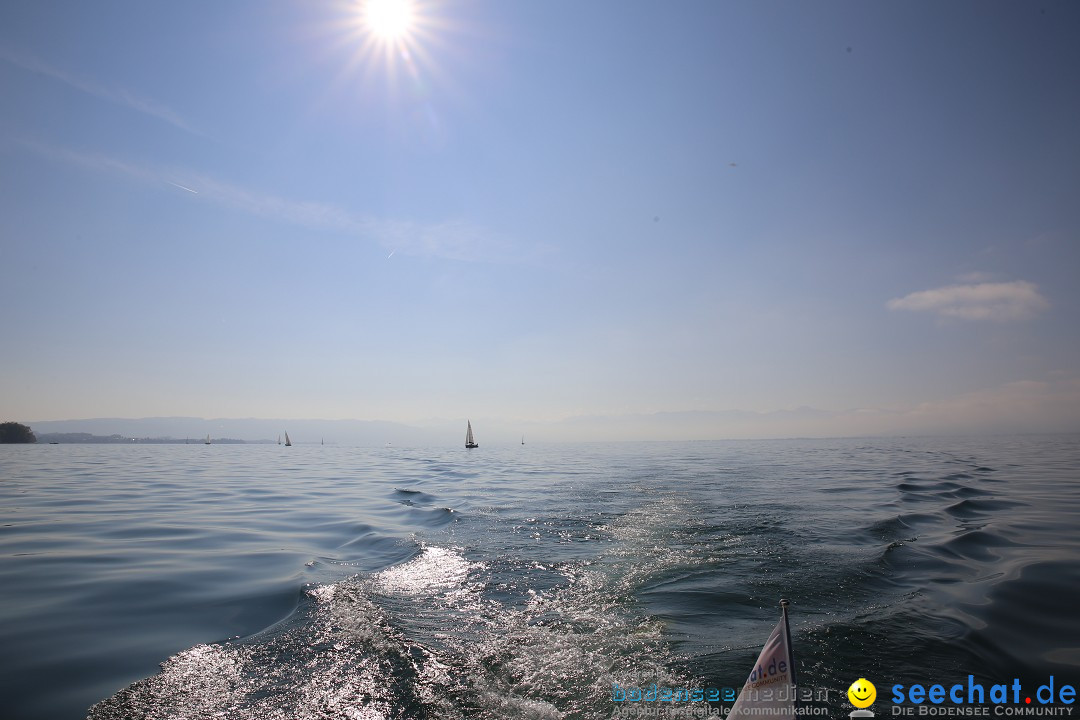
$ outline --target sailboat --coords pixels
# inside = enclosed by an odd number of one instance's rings
[[[521,445],[523,445],[525,444],[524,439],[524,435],[522,436]]]
[[[285,446],[291,446],[292,444],[287,432],[286,430],[285,435]]]
[[[794,656],[788,619],[788,601],[781,598],[782,617],[770,635],[738,697],[727,716],[733,720],[751,720],[762,717],[769,717],[778,720],[795,720],[800,716]],[[873,713],[856,711],[851,717],[870,717]]]
[[[468,421],[468,425],[465,446],[467,449],[472,448],[477,448],[478,444],[476,443],[471,425],[471,421]]]
[[[277,440],[277,444],[280,445],[281,445],[281,436],[279,435]]]
[[[204,444],[206,445],[210,445],[211,443],[210,435],[208,434],[207,436]]]

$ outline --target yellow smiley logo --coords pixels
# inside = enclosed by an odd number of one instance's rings
[[[852,683],[847,692],[848,698],[852,705],[858,708],[863,709],[872,705],[876,698],[876,688],[872,683],[864,678],[861,678]]]

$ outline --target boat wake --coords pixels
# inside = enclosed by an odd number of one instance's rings
[[[423,546],[411,560],[380,572],[307,589],[302,605],[289,619],[250,638],[194,647],[165,661],[159,674],[132,685],[90,709],[90,720],[229,717],[242,720],[340,718],[372,720],[398,718],[609,717],[612,683],[640,677],[673,685],[681,681],[668,669],[672,657],[661,637],[660,625],[636,614],[622,602],[626,588],[595,562],[581,561],[555,568],[520,560],[504,559],[489,563],[469,562],[457,548]]]

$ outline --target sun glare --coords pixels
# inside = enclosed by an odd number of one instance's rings
[[[361,70],[367,79],[382,78],[394,86],[407,77],[412,77],[414,91],[421,89],[420,78],[434,67],[429,54],[432,47],[439,48],[438,37],[447,28],[433,8],[434,0],[341,0],[340,8],[344,11],[335,29],[344,31],[339,37],[344,47],[353,50],[352,60],[345,71]]]
[[[386,41],[393,41],[403,39],[412,28],[414,21],[414,9],[412,0],[366,0],[364,7],[364,21],[369,30],[377,37]]]

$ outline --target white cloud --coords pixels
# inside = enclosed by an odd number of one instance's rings
[[[22,146],[44,156],[100,172],[116,173],[138,181],[168,185],[192,193],[192,202],[211,202],[247,214],[309,228],[347,233],[375,242],[392,253],[498,264],[524,263],[539,259],[548,249],[541,245],[528,245],[497,234],[486,228],[463,221],[448,221],[429,223],[373,217],[354,213],[343,207],[318,201],[296,200],[254,190],[184,170],[169,170],[134,164],[101,154],[84,153],[33,141],[21,141]]]
[[[173,173],[183,179],[185,184],[196,190],[202,198],[254,216],[278,220],[310,228],[362,233],[366,229],[364,221],[355,217],[344,209],[331,204],[314,201],[294,200],[252,190],[202,175],[186,175],[182,173]]]
[[[316,201],[300,201],[262,193],[204,176],[190,176],[190,186],[211,201],[254,215],[283,221],[302,226],[350,233],[376,242],[389,252],[475,262],[508,263],[524,262],[540,253],[543,248],[531,248],[498,235],[485,228],[465,221],[455,220],[431,223],[373,217],[354,213],[337,205]]]
[[[1011,321],[1029,318],[1047,309],[1050,303],[1039,293],[1036,284],[1018,280],[1009,282],[965,284],[952,285],[940,288],[915,292],[903,297],[890,300],[886,305],[893,310],[904,310],[936,313],[941,316],[969,320]]]
[[[16,140],[15,143],[40,155],[56,160],[71,164],[78,165],[100,172],[114,172],[145,181],[152,181],[162,179],[158,174],[146,168],[128,163],[106,155],[74,151],[69,149],[31,140]]]
[[[1,58],[26,70],[52,78],[89,95],[126,107],[140,113],[159,119],[187,132],[200,135],[185,119],[169,108],[153,100],[135,94],[121,88],[109,88],[92,81],[55,68],[32,56],[16,54],[4,49],[0,54]]]

